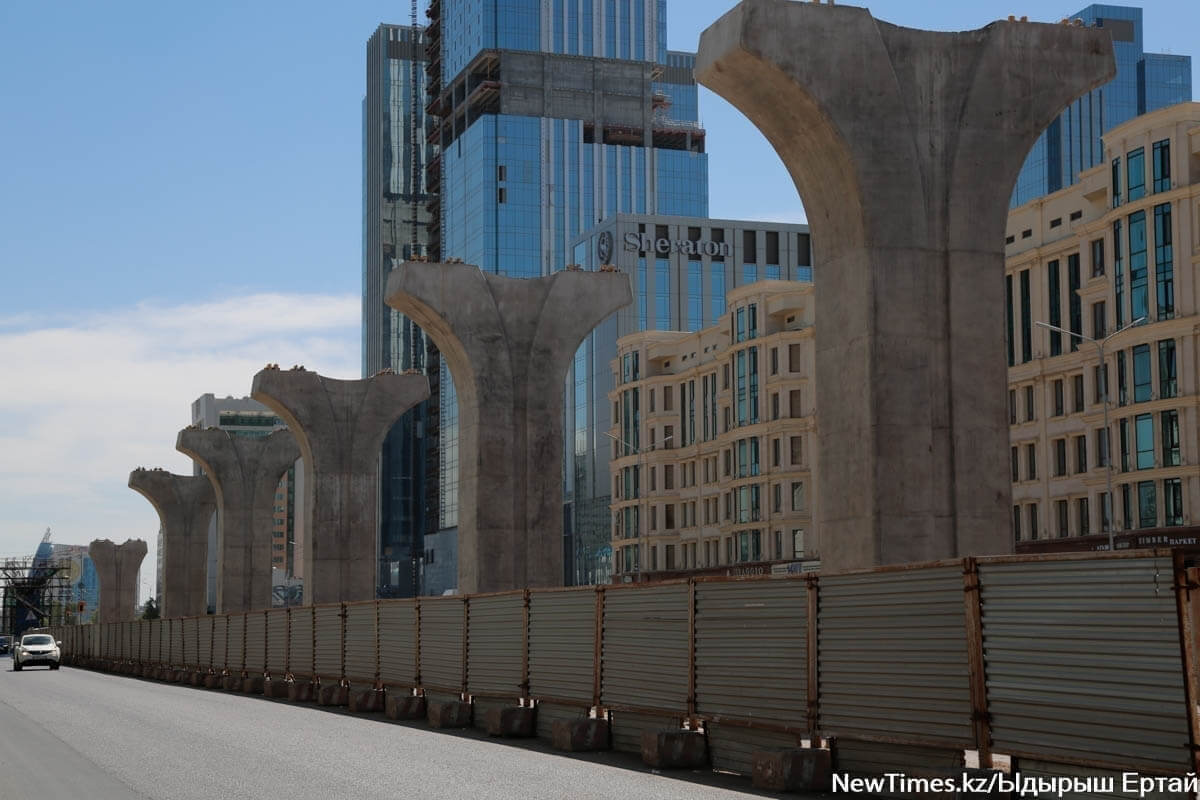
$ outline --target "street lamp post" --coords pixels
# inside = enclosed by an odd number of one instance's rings
[[[1097,346],[1103,393],[1102,398],[1104,414],[1104,455],[1106,470],[1107,488],[1106,492],[1107,510],[1102,506],[1109,542],[1110,552],[1115,552],[1113,525],[1115,504],[1112,487],[1111,434],[1109,419],[1109,398],[1107,365],[1105,359],[1105,348],[1109,340],[1128,329],[1146,321],[1147,317],[1141,317],[1122,328],[1118,328],[1100,340],[1061,328],[1042,321],[1035,321],[1036,325],[1064,335],[1092,343]]]
[[[639,502],[637,506],[639,513],[638,525],[639,530],[642,520],[646,516],[642,513],[645,503],[645,492],[642,487],[645,462],[642,457],[644,453],[643,449],[630,444],[617,436],[603,430],[603,434],[618,443],[638,456],[637,466],[638,470],[638,498]],[[664,445],[673,438],[673,434],[664,437],[662,441]],[[640,529],[637,535],[640,537]],[[651,447],[651,452],[655,448]]]

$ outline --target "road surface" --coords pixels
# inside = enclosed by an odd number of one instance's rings
[[[14,674],[8,659],[0,657],[0,800],[31,798],[97,800],[208,800],[236,798],[306,800],[441,798],[584,800],[591,798],[721,800],[759,796],[744,778],[706,772],[686,773],[679,777],[654,774],[633,755],[606,753],[578,757],[554,753],[543,742],[498,742],[476,732],[456,733],[429,730],[420,724],[393,723],[380,714],[358,715],[308,705],[74,669],[31,668]]]

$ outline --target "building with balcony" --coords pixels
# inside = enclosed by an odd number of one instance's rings
[[[813,524],[815,425],[813,374],[814,292],[812,283],[769,279],[746,284],[728,292],[726,309],[711,326],[695,332],[645,331],[620,338],[612,365],[613,390],[609,394],[614,423],[607,432],[614,449],[610,463],[613,578],[618,581],[663,579],[677,574],[717,570],[739,574],[799,571],[818,567],[819,543]]]

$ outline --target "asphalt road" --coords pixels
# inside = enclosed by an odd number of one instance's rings
[[[80,670],[33,668],[14,674],[7,658],[0,657],[0,800],[43,798],[50,800],[219,799],[355,800],[359,798],[459,798],[502,799],[675,798],[682,800],[727,800],[757,796],[745,778],[701,772],[667,776],[652,773],[635,756],[607,753],[577,757],[554,753],[543,743],[503,743],[476,733],[435,732],[419,724],[393,723],[380,714],[358,715],[318,707]]]

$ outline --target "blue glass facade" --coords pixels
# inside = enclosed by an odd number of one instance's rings
[[[1011,201],[1013,207],[1074,184],[1080,172],[1098,165],[1103,159],[1102,134],[1142,113],[1191,100],[1191,57],[1145,53],[1143,45],[1143,12],[1141,8],[1093,4],[1072,15],[1086,24],[1111,29],[1117,70],[1117,76],[1107,84],[1091,91],[1071,103],[1037,140],[1019,174]]]
[[[488,271],[519,278],[545,276],[581,260],[571,250],[572,243],[601,220],[623,213],[707,216],[707,158],[703,151],[704,133],[698,122],[698,90],[692,72],[694,55],[666,51],[666,0],[442,0],[430,24],[438,54],[432,56],[443,116],[441,135],[438,253],[441,259],[457,258]],[[505,50],[610,59],[641,65],[653,104],[638,119],[598,120],[563,108],[538,115],[506,112]],[[616,338],[615,325],[607,323],[579,349],[565,386],[569,452],[594,453],[595,421],[589,417],[604,400]],[[588,490],[586,509],[569,497],[563,514],[569,549],[563,573],[568,584],[608,579],[594,568],[577,569],[570,559],[570,537],[579,524],[596,528],[608,542],[607,460],[597,474],[587,457],[569,457],[563,471],[569,493],[578,472],[589,485],[599,479],[599,491]],[[457,408],[451,376],[443,365],[440,373],[438,511],[439,530],[457,525]],[[579,91],[630,93],[630,84],[604,86],[597,83]],[[477,91],[496,78],[498,100],[479,101]],[[497,51],[495,66],[480,66],[485,51]]]
[[[385,368],[401,373],[411,370],[436,376],[436,352],[419,327],[384,303],[387,275],[400,262],[428,251],[430,214],[426,206],[425,170],[432,148],[425,138],[425,40],[423,30],[381,24],[367,44],[367,92],[363,102],[363,242],[362,377],[367,377]],[[422,538],[428,523],[425,510],[432,504],[435,488],[428,482],[428,465],[437,422],[427,402],[402,415],[385,440],[381,460],[379,555],[377,590],[381,596],[412,596],[423,548]],[[417,169],[413,169],[414,149]]]

